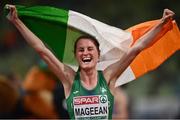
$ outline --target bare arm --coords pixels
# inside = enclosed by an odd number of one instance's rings
[[[153,40],[158,34],[162,29],[163,25],[173,17],[174,13],[171,11],[167,9],[165,9],[163,15],[162,19],[160,19],[158,24],[157,24],[148,32],[140,38],[139,38],[138,42],[136,42],[134,46],[128,49],[128,51],[123,55],[122,59],[111,65],[104,70],[104,75],[106,79],[108,84],[110,84],[112,83],[114,87],[114,85],[117,79],[123,72],[131,63],[140,52],[146,48],[151,44],[153,43]]]
[[[27,28],[19,18],[18,19],[17,12],[15,6],[11,5],[7,5],[8,9],[10,9],[10,12],[7,17],[9,21],[11,21],[16,27],[20,32],[30,46],[34,48],[39,54],[43,60],[47,63],[49,67],[57,76],[62,82],[66,90],[66,87],[69,88],[71,87],[72,82],[75,72],[69,67],[60,62],[44,44],[40,39]]]
[[[114,94],[114,104],[115,108],[114,108],[116,112],[113,114],[113,119],[120,119],[127,120],[128,118],[128,111],[129,113],[128,109],[129,105],[128,104],[128,96],[126,94],[121,88],[118,87],[113,90]]]

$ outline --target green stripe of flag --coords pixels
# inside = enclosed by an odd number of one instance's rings
[[[64,53],[63,60],[61,60],[65,63],[73,65],[77,65],[77,63],[75,59],[74,52],[74,43],[79,36],[83,35],[84,34],[80,31],[78,31],[78,30],[71,27],[68,27],[66,37],[66,41]]]
[[[45,6],[37,6],[29,7],[19,6],[15,6],[17,7],[18,15],[25,25],[35,34],[43,41],[44,41],[47,46],[50,47],[50,48],[58,58],[58,59],[62,60],[63,58],[63,54],[65,49],[65,45],[67,30],[68,12],[68,11],[51,7]]]

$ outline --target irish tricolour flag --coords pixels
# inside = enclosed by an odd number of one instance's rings
[[[57,8],[45,6],[32,6],[34,7],[17,6],[18,14],[20,18],[25,24],[30,29],[43,41],[62,62],[70,66],[76,70],[78,66],[75,60],[73,52],[73,48],[76,38],[84,34],[88,34],[94,36],[100,42],[100,46],[101,54],[100,61],[97,66],[97,69],[102,70],[106,68],[109,65],[120,59],[121,59],[122,55],[126,52],[129,47],[133,46],[134,42],[140,37],[153,27],[157,22],[156,20],[143,23],[132,27],[127,30],[123,30],[103,23],[87,16],[74,11],[68,10],[64,10]],[[163,29],[157,37],[156,43],[155,43],[147,49],[141,52],[131,64],[118,79],[116,85],[117,86],[124,84],[131,81],[156,68],[162,63],[176,51],[180,49],[180,33],[175,21],[170,21],[165,25]]]

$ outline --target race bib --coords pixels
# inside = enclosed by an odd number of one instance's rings
[[[108,106],[108,99],[107,95],[96,95],[94,96],[82,96],[74,97],[73,101],[74,107],[74,114],[76,119],[108,119],[108,115],[109,111]]]

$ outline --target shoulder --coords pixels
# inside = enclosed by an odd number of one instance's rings
[[[109,88],[112,88],[110,87],[115,86],[115,80],[110,79],[110,78],[108,74],[110,74],[106,71],[100,71],[100,77],[102,77],[106,83]]]

